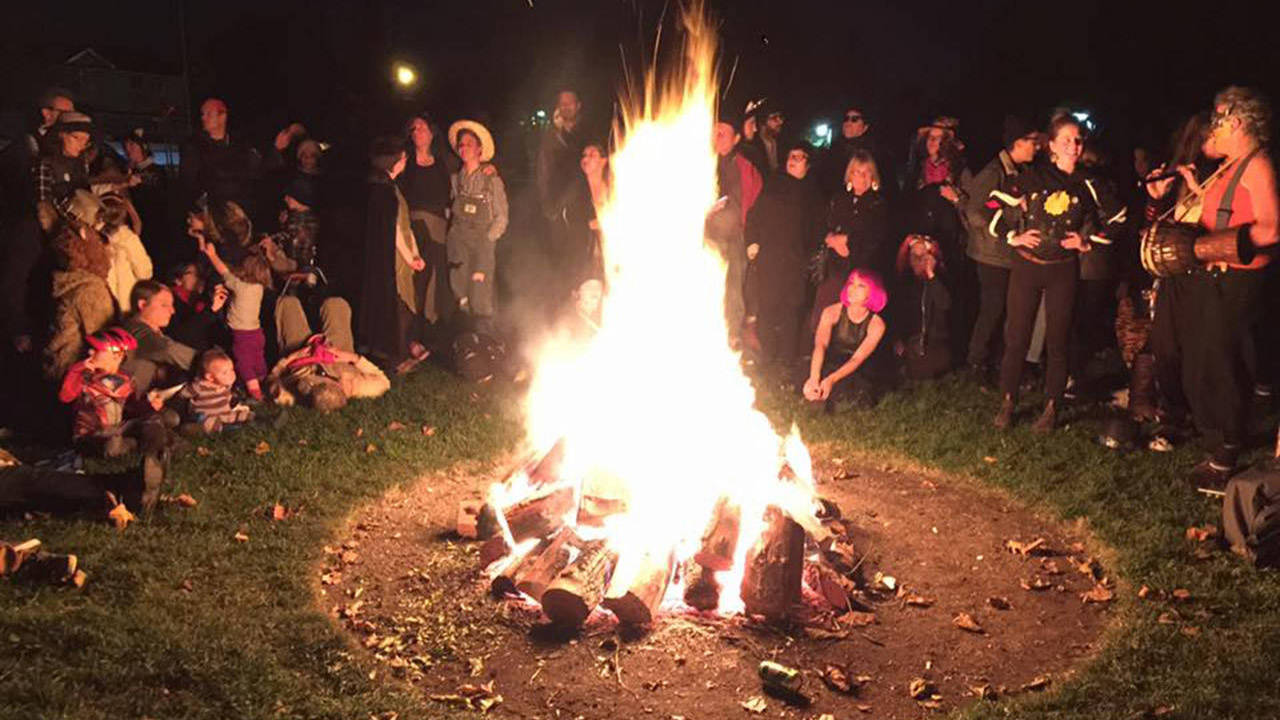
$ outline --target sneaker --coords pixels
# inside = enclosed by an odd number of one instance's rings
[[[1210,459],[1201,462],[1193,468],[1188,477],[1188,481],[1193,487],[1223,491],[1235,468],[1222,465]]]

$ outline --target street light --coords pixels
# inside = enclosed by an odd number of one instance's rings
[[[418,72],[411,66],[402,62],[396,62],[393,67],[393,77],[398,86],[406,90],[412,88],[418,82]]]

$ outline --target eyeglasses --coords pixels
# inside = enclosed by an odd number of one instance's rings
[[[848,122],[859,122],[863,120],[863,116],[861,114],[853,113],[849,113],[844,116],[844,120]]]

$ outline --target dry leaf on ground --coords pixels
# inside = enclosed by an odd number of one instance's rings
[[[1030,579],[1020,579],[1019,584],[1024,590],[1035,591],[1040,591],[1052,587],[1052,583],[1037,576]]]
[[[1011,552],[1025,556],[1030,554],[1044,546],[1046,542],[1044,538],[1037,538],[1036,540],[1026,543],[1015,540],[1007,540],[1004,547]]]
[[[264,455],[270,452],[270,445],[265,441],[261,441],[254,447],[254,453],[257,455]]]
[[[392,421],[388,424],[387,429],[389,431],[399,431],[404,429],[405,425],[397,421]]]
[[[428,437],[432,436],[436,434],[436,428],[433,426],[423,425],[421,431],[423,435]]]
[[[288,515],[288,511],[282,504],[277,503],[272,506],[270,513],[270,516],[273,521],[281,521],[286,519]]]
[[[1044,675],[1040,675],[1022,686],[1022,690],[1036,691],[1043,690],[1050,684],[1051,680],[1049,676]]]
[[[1011,602],[1008,598],[1001,596],[992,596],[987,599],[987,604],[992,607],[998,610],[1009,610],[1013,607]]]
[[[237,531],[233,537],[237,541],[242,543],[246,542],[250,539],[248,535],[243,532]]]
[[[925,699],[932,694],[933,689],[929,682],[922,678],[915,678],[909,682],[908,690],[910,697],[917,700]]]
[[[841,624],[856,627],[861,627],[870,625],[874,623],[876,618],[875,614],[870,612],[851,611],[838,616],[837,621]]]
[[[1178,588],[1173,590],[1171,594],[1174,599],[1185,602],[1191,600],[1191,592],[1183,588]]]
[[[824,667],[820,675],[824,683],[833,690],[843,693],[848,694],[853,692],[855,687],[846,670],[840,666],[829,664]]]
[[[1082,594],[1081,598],[1084,603],[1109,603],[1114,597],[1113,592],[1100,583],[1095,585],[1092,589]]]
[[[744,701],[740,701],[740,705],[749,712],[760,714],[764,712],[767,708],[767,704],[763,697],[757,696],[753,696]]]
[[[953,624],[959,628],[971,632],[980,634],[985,631],[970,614],[961,612],[957,614],[953,619]]]
[[[112,510],[108,512],[108,517],[115,526],[117,530],[124,530],[129,524],[137,519],[135,515],[122,503],[116,505]]]
[[[908,605],[925,608],[930,607],[934,604],[934,600],[920,595],[912,594],[906,596],[904,601]]]
[[[203,446],[197,446],[196,451],[199,456],[203,457],[207,457],[211,455],[211,451],[207,447]]]

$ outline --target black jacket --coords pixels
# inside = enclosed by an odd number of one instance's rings
[[[1044,163],[1027,168],[1011,181],[1008,192],[993,190],[990,196],[1000,204],[993,226],[995,236],[1008,242],[1014,236],[1028,230],[1040,230],[1041,241],[1035,248],[1021,248],[1024,252],[1043,262],[1060,262],[1074,259],[1077,252],[1060,247],[1068,232],[1075,232],[1086,238],[1095,234],[1099,226],[1099,212],[1093,182],[1082,167],[1069,176],[1052,164]]]
[[[746,243],[759,245],[759,255],[755,258],[760,305],[775,307],[781,306],[798,307],[803,303],[807,261],[814,247],[820,246],[824,236],[825,227],[821,197],[815,181],[809,178],[801,180],[784,173],[769,178],[763,192],[748,214],[746,229]]]
[[[261,174],[262,158],[255,149],[229,135],[223,141],[214,141],[205,132],[200,131],[182,146],[179,175],[183,195],[182,200],[189,208],[202,193],[208,193],[210,203],[229,201],[237,202],[252,218],[254,214],[255,186]]]
[[[823,278],[837,276],[842,279],[855,268],[873,269],[884,277],[893,249],[890,237],[890,223],[888,203],[878,191],[869,190],[860,197],[844,190],[838,193],[830,200],[827,216],[827,231],[831,233],[842,233],[848,236],[849,257],[841,257],[828,247],[824,253]]]

